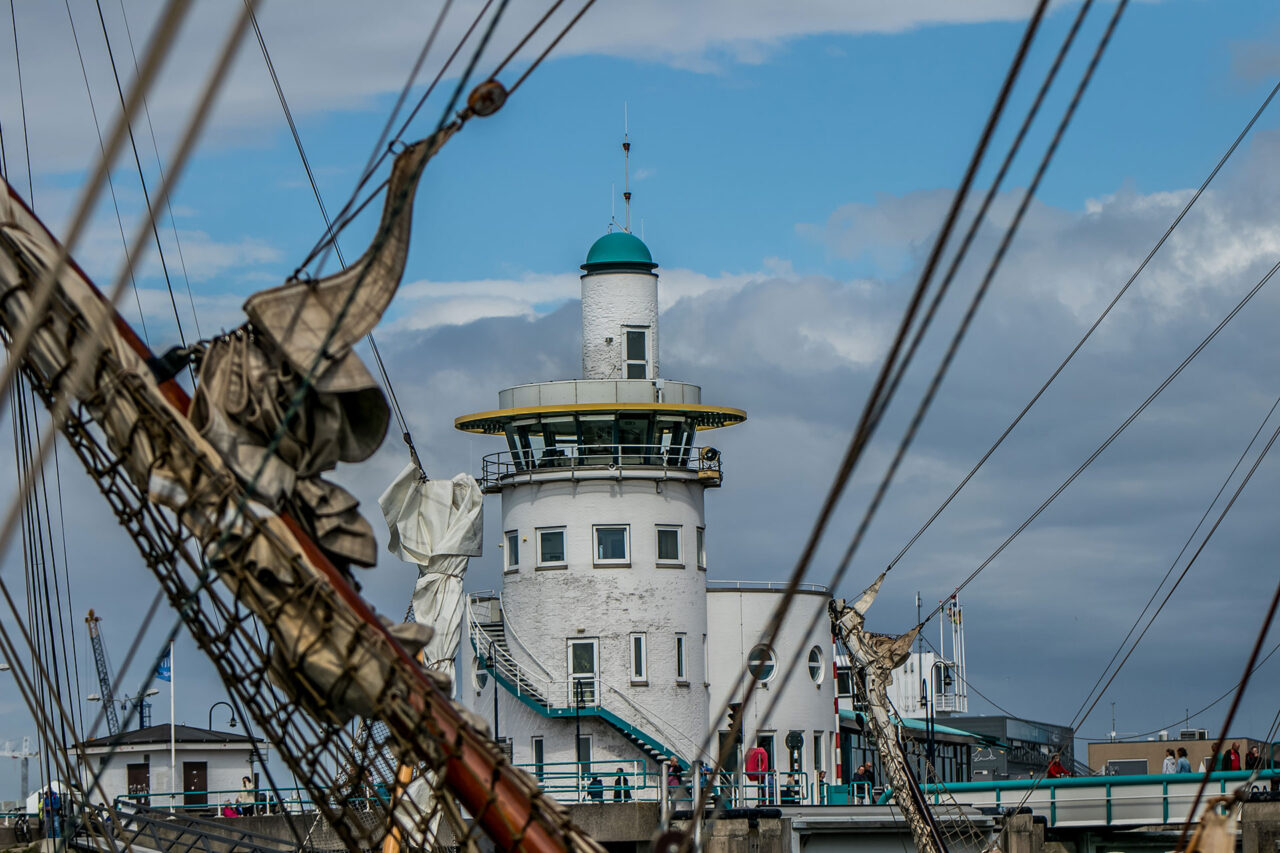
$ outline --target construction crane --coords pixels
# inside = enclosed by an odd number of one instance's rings
[[[21,798],[24,803],[30,792],[29,787],[29,758],[38,757],[39,751],[32,749],[30,738],[24,736],[20,748],[15,747],[12,742],[6,741],[0,749],[0,757],[14,758],[20,760],[20,782]]]
[[[112,680],[99,625],[101,620],[91,608],[86,619],[101,693],[100,698],[105,709],[109,732],[113,736],[119,734],[119,722],[112,690]]]

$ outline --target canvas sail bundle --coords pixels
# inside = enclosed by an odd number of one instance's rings
[[[287,508],[337,565],[373,566],[376,561],[376,543],[370,525],[357,511],[358,503],[348,491],[320,476],[340,462],[360,462],[372,455],[384,439],[391,413],[381,390],[352,347],[375,327],[400,284],[408,252],[413,200],[425,163],[457,129],[456,123],[405,149],[394,160],[379,227],[367,251],[352,265],[320,280],[294,280],[253,295],[244,303],[249,323],[208,343],[198,352],[199,379],[190,418],[255,496],[276,510]]]

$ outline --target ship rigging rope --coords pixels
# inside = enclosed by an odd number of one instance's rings
[[[294,119],[256,17],[251,13],[251,24],[282,109],[315,199],[326,227],[326,234],[333,234],[333,227]],[[382,383],[385,388],[404,441],[408,448],[412,460],[421,472],[425,473],[396,393],[384,363],[373,332],[369,331],[366,337],[373,355]],[[335,235],[331,239],[334,251],[341,266],[346,268],[346,262]],[[428,41],[432,40],[446,12],[442,11]]]
[[[77,54],[88,101],[98,141],[99,152],[105,157],[105,149],[99,120],[93,98],[86,67],[74,20],[68,0],[64,0],[74,44]],[[108,170],[106,179],[114,210],[123,251],[127,254],[129,250],[113,180]],[[130,279],[141,326],[143,339],[150,347],[150,340],[140,299],[135,275],[131,274]]]
[[[247,15],[241,15],[220,54],[192,111],[192,115],[180,139],[171,172],[162,181],[157,197],[157,206],[167,198],[183,170],[210,111],[216,94],[230,69],[239,38],[247,27]],[[89,376],[97,361],[92,357],[103,345],[104,324],[110,321],[111,313],[105,312],[93,321],[72,349],[70,369],[61,387],[64,392],[52,405],[51,420],[55,427],[41,443],[35,456],[34,469],[41,469],[48,456],[56,430],[62,427],[75,395]],[[61,246],[58,261],[36,287],[31,310],[32,319],[13,336],[4,382],[0,384],[0,392],[6,390],[13,373],[24,358],[34,330],[41,327],[57,281],[69,260],[69,241]],[[0,554],[11,540],[18,512],[33,488],[32,478],[24,477],[20,482],[17,495],[10,503],[0,528]],[[119,303],[130,274],[144,253],[139,249],[129,255],[105,298],[106,306],[113,311]],[[134,246],[143,246],[152,221],[150,211],[135,233]],[[118,144],[123,133],[119,126],[113,134],[113,144]],[[134,101],[131,97],[121,119],[126,119]],[[92,196],[100,184],[100,176],[95,176]],[[165,35],[161,28],[154,38],[161,38]]]
[[[1174,219],[1097,318],[1021,410],[938,507],[888,564],[890,570],[897,564],[944,511],[1031,410],[1108,316],[1112,310],[1146,268],[1244,140],[1280,90],[1280,81],[1278,81]]]
[[[1118,427],[985,559],[926,616],[922,624],[926,624],[945,607],[945,603],[966,587],[988,566],[1060,495],[1114,442],[1215,338],[1272,278],[1280,268],[1279,260],[1244,296],[1219,323],[1184,359]]]
[[[829,589],[836,590],[850,568],[853,557],[920,425],[999,266],[1043,177],[1108,46],[1127,4],[1127,0],[1121,0],[1111,17],[1082,76],[1013,218],[988,266],[982,282],[971,298],[969,306],[923,396],[889,466],[883,475],[841,560],[828,584]],[[1031,111],[1036,111],[1076,33],[1082,20],[1080,16],[1069,33]],[[888,393],[871,417],[872,426],[877,423],[897,385],[892,381],[887,388]],[[798,648],[790,664],[784,667],[783,688],[794,673],[803,650]],[[819,610],[812,616],[805,633],[811,633],[825,614]],[[769,643],[776,634],[782,618],[775,615],[770,624]],[[764,714],[770,714],[780,700],[782,689],[772,696]],[[906,370],[907,361],[904,357],[897,370],[899,377]],[[782,612],[788,602],[784,599],[777,608]],[[1014,144],[1020,144],[1023,134],[1019,133]],[[912,348],[907,355],[915,354]]]
[[[203,337],[200,326],[180,238],[172,208],[171,199],[166,199],[166,208],[180,267],[186,287],[194,325],[198,339]],[[158,149],[158,144],[149,110],[148,98],[144,95],[142,99],[143,115],[146,120],[159,175],[163,180],[164,172],[163,162]],[[138,74],[138,62],[123,0],[119,0],[120,9],[135,74]]]
[[[391,153],[387,146],[371,160],[371,166],[362,177],[348,199],[335,218],[334,231],[322,238],[307,256],[302,265],[306,267],[318,256],[327,250],[337,234],[346,228],[386,185],[385,181],[373,189],[363,201],[356,205],[361,190],[371,178],[378,165]],[[549,43],[507,91],[508,100],[594,4],[595,0],[588,0]],[[487,10],[492,0],[487,0],[474,21],[435,78],[401,126],[395,138],[402,139],[410,124]],[[487,79],[494,79],[499,70],[515,55],[513,51]],[[525,38],[525,42],[538,29],[551,13],[547,13]],[[501,16],[506,0],[495,15],[495,21]]]
[[[1190,561],[1183,569],[1153,613],[1148,621],[1101,690],[1099,686],[1123,651],[1128,642],[1182,558],[1207,520],[1213,508],[1217,504],[1280,404],[1280,397],[1277,397],[1234,464],[1192,531],[1188,536],[1166,572],[1154,589],[1149,598],[1086,696],[1070,723],[1073,729],[1084,723],[1102,695],[1114,680],[1191,568]],[[1096,693],[1098,697],[1089,705],[1089,698]]]
[[[1214,768],[1230,726],[1234,721],[1249,681],[1254,671],[1264,641],[1270,629],[1280,602],[1280,582],[1278,582],[1252,648],[1239,685],[1220,729],[1221,734],[1214,744],[1213,751],[1214,761],[1210,761],[1202,776],[1194,799],[1188,811],[1175,851],[1184,851],[1189,830]],[[1220,522],[1280,434],[1279,426],[1271,438],[1211,530],[1209,536]],[[1193,557],[1192,562],[1197,558],[1208,540],[1207,536]]]
[[[1047,0],[1041,0],[1030,17],[1000,90],[990,110],[984,126],[901,319],[894,338],[861,412],[843,457],[790,575],[783,596],[771,615],[761,636],[770,641],[777,635],[849,481],[878,423],[872,416],[886,401],[888,380],[923,301],[944,248],[958,221],[965,201],[988,148],[1047,8]],[[748,677],[748,669],[743,667],[716,713],[715,719],[722,719],[745,682],[742,704],[748,703],[760,681]],[[742,729],[744,715],[738,714],[725,741],[718,750],[713,772],[718,774],[729,756],[729,748]],[[708,793],[704,791],[694,809],[700,820]],[[709,751],[712,734],[709,730],[704,737],[703,751]]]
[[[157,216],[153,207],[131,122],[126,125],[128,138],[135,163],[152,233],[163,275],[171,302],[180,343],[185,350],[187,345],[162,242],[158,233]],[[125,108],[125,98],[100,0],[95,0],[108,57],[112,70],[116,89],[122,110]],[[188,370],[194,383],[194,370],[188,364]],[[187,288],[190,296],[190,282],[187,280]]]
[[[162,180],[157,199],[166,199],[173,185],[181,174],[211,108],[215,96],[230,69],[235,50],[247,26],[247,15],[242,14],[233,28],[200,94],[178,145],[171,172]],[[34,289],[33,320],[15,336],[0,393],[9,390],[14,373],[24,357],[33,330],[39,326],[50,301],[57,279],[68,262],[71,243],[83,226],[81,214],[91,205],[101,185],[104,162],[100,161],[74,219],[70,237],[62,246],[57,263]],[[68,412],[72,396],[96,361],[88,357],[101,342],[100,323],[94,322],[73,349],[71,362],[74,366],[64,383],[65,394],[52,406],[51,423],[60,428]],[[162,14],[143,62],[143,70],[134,86],[135,93],[149,86],[162,58],[172,43],[174,34],[189,4],[171,3]],[[33,479],[28,473],[21,478],[16,498],[10,504],[0,534],[0,553],[9,545],[20,508],[26,503],[33,487]],[[119,300],[130,271],[141,253],[136,251],[127,260],[107,298],[109,306],[114,307]],[[131,96],[127,101],[124,114],[113,130],[108,152],[117,151],[123,137],[123,124],[136,104],[136,98]],[[18,615],[7,585],[0,578],[0,592],[14,615],[28,649],[36,647]],[[48,455],[55,430],[50,430],[30,464],[31,470],[41,469]],[[13,644],[4,625],[0,622],[0,639],[7,648],[6,656],[12,657]],[[135,244],[144,244],[150,222],[144,222],[135,236]],[[47,684],[49,677],[38,655],[33,661]],[[24,691],[24,697],[38,719],[34,697]],[[58,708],[64,719],[67,715],[59,701]],[[93,779],[96,786],[101,770]]]
[[[1260,452],[1254,462],[1185,566],[1176,581],[1169,589],[1142,631],[1134,641],[1120,662],[1099,691],[1097,681],[1069,724],[1073,730],[1088,718],[1138,646],[1175,591],[1197,560],[1251,478],[1280,434],[1280,426],[1277,426],[1270,439]],[[1254,444],[1280,402],[1279,398],[1271,408],[1253,436],[1201,519],[1192,532],[1165,576],[1167,579],[1220,497]],[[1248,679],[1261,663],[1256,660],[1257,656],[1256,652],[1245,675],[1234,689],[1238,696],[1242,693]],[[1045,775],[1036,776],[1032,785],[1026,790],[1017,807],[1021,809],[1038,788]],[[1163,585],[1164,578],[1152,594],[1152,600]],[[1098,681],[1100,682],[1110,668],[1109,662]],[[1116,655],[1123,649],[1126,641],[1122,641]],[[1134,624],[1135,628],[1142,618],[1141,613]],[[1194,805],[1189,814],[1194,814]],[[1215,757],[1219,748],[1215,747]]]
[[[391,130],[436,39],[447,14],[452,5],[452,0],[446,0],[427,39],[375,144],[360,178],[334,220],[340,230],[359,214],[368,201],[353,210],[353,206],[361,191],[367,184],[390,153],[389,141],[402,138],[410,124],[424,105],[490,8],[494,0],[486,0],[435,76],[400,127],[395,136],[391,137]],[[336,242],[337,234],[331,226],[314,246],[298,268],[305,268],[331,244]],[[372,192],[371,198],[380,191],[385,182]]]
[[[48,659],[53,662],[55,682],[52,695],[60,693],[62,685],[58,677],[58,650],[53,641],[53,603],[49,597],[49,573],[53,573],[53,590],[57,608],[57,620],[62,656],[62,668],[68,695],[78,696],[78,649],[73,632],[70,655],[67,648],[64,611],[58,573],[57,548],[54,539],[47,478],[43,467],[40,471],[40,491],[32,496],[25,509],[27,522],[23,529],[23,554],[29,592],[34,585],[38,599],[40,586],[34,583],[38,566],[44,594],[45,618],[44,632],[48,638]],[[30,429],[33,423],[39,441],[39,427],[34,390],[31,391],[31,414],[28,422],[22,382],[12,388],[13,395],[20,406],[19,417],[13,419],[15,443],[15,458],[19,460],[19,472],[31,456]],[[15,10],[11,2],[11,23],[19,85],[19,96],[29,192],[33,192],[33,174],[29,152],[29,132],[25,104],[25,92],[21,82],[21,62]],[[55,480],[62,547],[62,569],[66,578],[68,606],[71,598],[60,476]],[[39,611],[28,594],[29,616]],[[82,709],[78,701],[72,707],[73,719],[76,711]],[[61,731],[63,744],[67,739],[66,726]],[[73,669],[76,675],[75,685],[71,679]],[[0,151],[0,163],[5,159]],[[42,513],[40,506],[42,498],[44,507]],[[55,465],[57,460],[55,443]]]
[[[14,54],[19,94],[19,102],[22,120],[24,151],[26,159],[28,182],[28,196],[33,208],[35,204],[27,124],[25,109],[25,100],[22,96],[23,88],[23,82],[18,35],[16,25],[16,16],[14,0],[10,0],[11,23],[14,43]]]
[[[0,416],[9,402],[8,392],[36,332],[44,323],[55,292],[58,278],[69,265],[71,256],[88,224],[110,166],[123,143],[125,127],[136,108],[139,94],[144,93],[152,84],[164,59],[175,40],[174,36],[192,4],[170,0],[157,22],[140,72],[133,83],[127,108],[112,126],[105,151],[98,158],[89,179],[82,190],[64,239],[59,242],[56,260],[41,277],[32,291],[30,321],[15,332],[9,344],[9,358],[0,379]],[[112,308],[119,302],[119,291],[112,293],[110,301]],[[134,261],[130,260],[126,270],[132,275]]]

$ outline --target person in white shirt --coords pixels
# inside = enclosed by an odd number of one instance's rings
[[[1168,748],[1162,765],[1161,773],[1166,775],[1177,773],[1177,762],[1173,748]]]

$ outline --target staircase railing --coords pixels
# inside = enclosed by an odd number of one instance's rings
[[[549,681],[553,678],[551,673],[532,653],[516,631],[511,621],[506,618],[506,612],[501,593],[494,593],[503,617],[504,633],[508,640],[508,647],[514,643],[532,665],[538,668]]]
[[[475,614],[472,599],[467,599],[467,614],[468,624],[476,654],[486,659],[486,668],[492,669],[498,675],[508,681],[512,689],[519,695],[526,695],[542,705],[551,707],[553,682],[523,668],[488,632],[479,621]]]

